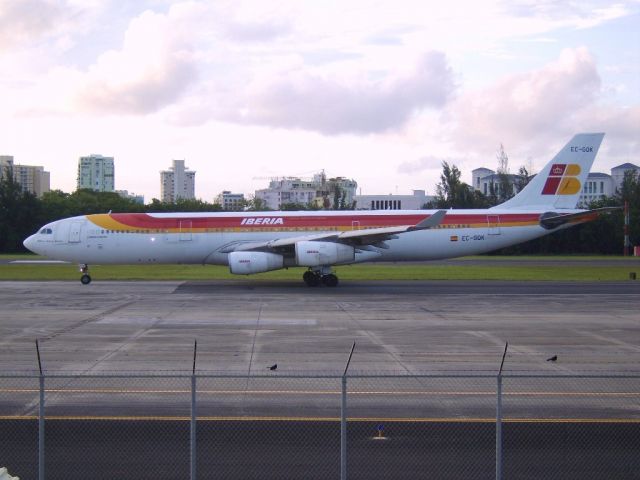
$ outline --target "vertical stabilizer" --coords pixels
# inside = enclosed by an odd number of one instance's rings
[[[605,133],[581,133],[574,136],[562,149],[530,182],[522,191],[506,202],[493,208],[500,209],[575,209],[583,186],[602,141]]]

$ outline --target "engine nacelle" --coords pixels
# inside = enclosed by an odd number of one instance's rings
[[[295,244],[296,260],[297,265],[313,267],[314,266],[331,265],[341,263],[349,263],[355,261],[355,250],[352,246],[331,242],[307,241],[300,241]]]
[[[231,274],[245,275],[264,272],[283,268],[284,259],[282,255],[264,252],[258,252],[241,251],[228,253],[228,262]]]

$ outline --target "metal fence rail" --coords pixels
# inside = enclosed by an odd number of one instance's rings
[[[640,375],[554,375],[507,374],[489,375],[415,375],[363,374],[321,375],[269,373],[251,376],[221,373],[85,374],[41,372],[0,375],[0,465],[23,480],[53,478],[339,478],[636,478],[640,469]]]

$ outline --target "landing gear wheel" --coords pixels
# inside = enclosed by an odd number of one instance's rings
[[[83,285],[87,285],[91,282],[91,278],[89,274],[89,268],[88,264],[80,264],[79,267],[80,271],[82,275],[80,280]]]
[[[306,271],[303,275],[303,279],[307,286],[314,287],[319,285],[320,281],[320,276],[316,273],[310,270]]]
[[[338,277],[334,274],[328,274],[323,276],[322,277],[322,282],[325,286],[330,287],[336,287],[338,284]]]

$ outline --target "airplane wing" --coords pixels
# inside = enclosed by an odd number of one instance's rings
[[[540,224],[543,228],[548,229],[556,228],[567,223],[580,223],[595,219],[599,214],[609,213],[613,211],[619,210],[623,207],[605,207],[600,209],[588,210],[583,212],[568,214],[560,214],[553,212],[549,212],[542,215],[540,219]]]
[[[298,241],[316,241],[335,242],[365,248],[372,246],[382,248],[387,248],[383,241],[397,238],[396,235],[408,232],[432,228],[440,224],[446,215],[447,210],[440,210],[414,225],[373,228],[346,231],[339,233],[324,233],[277,239],[263,242],[245,242],[229,245],[220,252],[229,253],[233,251],[273,251],[282,252],[293,248]]]

